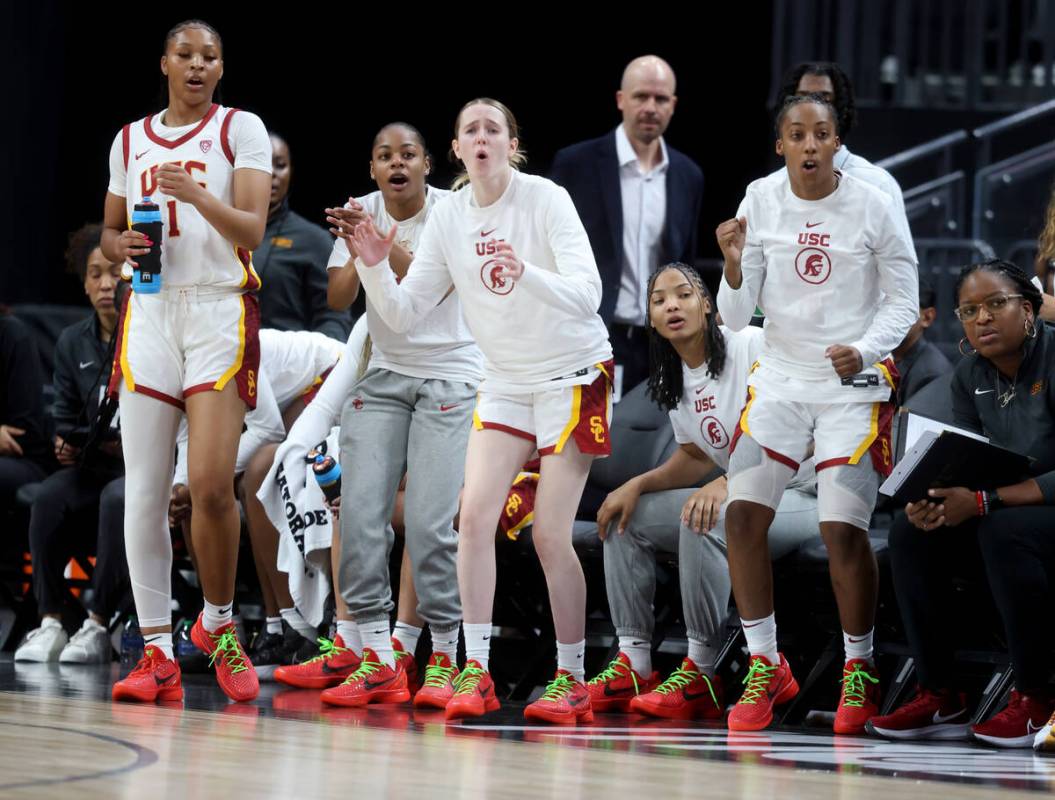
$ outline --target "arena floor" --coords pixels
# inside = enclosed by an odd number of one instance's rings
[[[1010,798],[1055,789],[1055,758],[1037,757],[1030,751],[999,751],[966,744],[894,744],[861,737],[839,737],[807,729],[785,729],[756,734],[731,734],[721,727],[598,714],[594,726],[574,728],[524,726],[520,706],[510,704],[476,724],[445,724],[441,712],[421,713],[404,706],[358,710],[323,708],[318,691],[294,690],[267,683],[254,704],[229,704],[209,676],[185,676],[186,702],[170,707],[111,703],[108,691],[119,666],[92,667],[13,663],[7,655],[0,663],[0,795],[20,797],[197,797],[376,798],[468,796],[479,797],[592,798],[596,797],[823,798]]]

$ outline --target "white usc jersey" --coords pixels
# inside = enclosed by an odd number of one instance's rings
[[[567,191],[546,179],[515,172],[502,197],[484,209],[476,206],[469,186],[438,202],[430,215],[409,272],[398,287],[386,260],[372,268],[355,261],[362,282],[377,312],[394,331],[409,330],[439,303],[453,281],[469,328],[485,358],[485,379],[480,390],[513,394],[541,391],[590,382],[589,368],[612,358],[607,330],[597,312],[601,296],[601,283],[589,240]],[[526,267],[518,282],[502,276],[495,262],[496,247],[502,241],[508,242]]]
[[[235,169],[250,168],[271,174],[271,145],[265,126],[255,114],[214,104],[201,120],[189,125],[173,128],[162,124],[163,112],[127,125],[118,133],[111,148],[109,193],[126,198],[128,218],[132,217],[135,205],[147,196],[160,207],[164,231],[162,250],[162,280],[165,287],[203,286],[251,291],[259,288],[260,281],[252,265],[250,251],[234,246],[210,225],[193,206],[166,196],[157,188],[156,171],[162,164],[172,162],[179,164],[208,191],[225,204],[232,205],[232,180]]]
[[[902,340],[918,316],[918,277],[915,255],[895,219],[890,198],[871,185],[843,174],[835,191],[821,200],[807,201],[793,194],[786,171],[781,171],[751,183],[736,215],[747,219],[746,243],[742,257],[742,285],[734,291],[723,277],[716,302],[724,323],[736,331],[748,325],[756,304],[766,314],[761,366],[751,377],[752,386],[772,377],[773,388],[786,400],[816,402],[819,392],[831,391],[830,402],[879,401],[888,398],[891,387],[887,370],[879,364]],[[835,343],[855,347],[863,357],[864,373],[858,380],[843,384],[824,352]]]

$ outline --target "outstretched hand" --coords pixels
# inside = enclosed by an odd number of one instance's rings
[[[372,218],[368,218],[356,226],[351,236],[351,241],[361,261],[368,267],[373,267],[388,257],[395,239],[398,227],[394,224],[384,239],[376,229]]]

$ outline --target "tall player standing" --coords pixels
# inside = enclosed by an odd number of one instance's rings
[[[844,634],[845,660],[841,698],[834,725],[836,733],[859,733],[878,705],[878,684],[871,645],[879,574],[867,534],[879,480],[891,467],[889,436],[896,376],[889,355],[917,318],[918,275],[911,246],[900,232],[889,198],[874,187],[836,171],[832,162],[839,145],[836,111],[820,94],[789,98],[778,114],[776,152],[785,158],[787,169],[751,183],[735,218],[722,223],[716,231],[725,262],[717,303],[724,322],[735,331],[748,325],[756,303],[766,314],[762,355],[750,378],[748,396],[730,454],[726,530],[733,587],[751,657],[745,691],[727,719],[731,730],[758,730],[770,724],[773,706],[790,700],[799,690],[786,660],[778,653],[767,533],[787,482],[811,450],[816,462],[820,529],[829,554],[830,573]]]
[[[189,428],[188,459],[190,491],[195,512],[191,530],[206,607],[191,631],[195,645],[212,655],[221,689],[233,700],[250,700],[258,694],[258,680],[231,623],[239,524],[231,478],[246,409],[254,407],[259,356],[256,290],[260,285],[249,252],[262,241],[270,193],[271,149],[265,127],[257,116],[212,103],[223,70],[222,39],[209,24],[194,19],[176,25],[166,36],[160,70],[166,78],[169,104],[165,110],[125,126],[115,139],[110,154],[110,180],[105,206],[102,250],[108,259],[132,264],[155,244],[128,226],[134,205],[148,196],[162,208],[162,290],[157,294],[130,293],[121,316],[110,391],[120,399],[127,475],[125,526],[126,548],[136,608],[146,644],[144,656],[130,675],[113,686],[113,698],[146,701],[182,698],[181,676],[172,654],[170,595],[171,550],[167,514],[178,423],[185,410]]]
[[[433,208],[406,278],[398,286],[388,262],[396,227],[383,239],[369,219],[357,226],[353,235],[359,276],[380,317],[397,332],[407,330],[436,306],[453,283],[462,302],[466,321],[486,360],[467,451],[458,543],[458,577],[463,613],[467,661],[446,712],[448,718],[476,716],[499,707],[488,667],[495,580],[495,532],[512,480],[537,447],[542,458],[534,514],[533,541],[546,577],[557,638],[557,673],[540,699],[526,707],[525,717],[552,722],[589,721],[593,716],[584,680],[585,579],[571,543],[572,524],[593,457],[609,453],[611,349],[599,314],[601,284],[588,239],[567,192],[546,179],[525,175],[514,168],[522,162],[516,120],[506,105],[483,97],[466,104],[457,115],[452,151],[464,165],[468,185]]]

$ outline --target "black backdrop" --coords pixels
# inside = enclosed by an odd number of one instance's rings
[[[613,99],[624,64],[634,56],[654,51],[671,62],[677,74],[679,103],[666,140],[696,159],[705,172],[705,196],[700,239],[702,256],[717,256],[712,229],[733,213],[747,183],[773,166],[767,92],[770,67],[771,9],[768,2],[748,2],[731,7],[643,5],[633,10],[612,5],[597,13],[554,12],[529,5],[433,6],[362,5],[360,14],[314,3],[290,4],[282,11],[259,4],[100,5],[24,1],[3,11],[7,86],[6,163],[9,182],[0,213],[0,302],[80,302],[83,295],[74,278],[64,272],[62,256],[68,231],[101,216],[110,143],[122,124],[159,109],[159,61],[164,33],[179,20],[200,15],[217,27],[225,41],[225,76],[221,85],[223,103],[254,111],[290,142],[294,171],[290,203],[303,215],[323,223],[321,208],[372,189],[366,167],[374,131],[393,118],[412,122],[426,134],[441,181],[454,173],[446,157],[455,113],[464,101],[480,94],[505,101],[517,115],[529,157],[528,171],[545,174],[553,154],[561,146],[610,131],[620,120]]]

